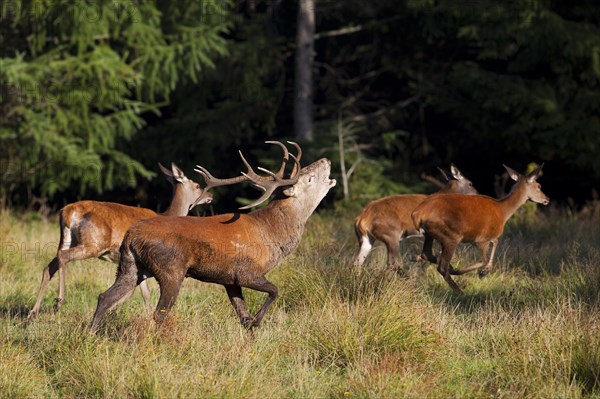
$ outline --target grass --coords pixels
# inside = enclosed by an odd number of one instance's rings
[[[172,398],[400,398],[599,398],[600,394],[600,228],[597,218],[553,210],[530,221],[518,221],[508,226],[498,249],[494,273],[481,280],[474,273],[456,278],[466,292],[460,296],[451,291],[432,266],[422,268],[409,264],[407,253],[417,253],[421,240],[412,238],[402,244],[404,266],[411,269],[406,277],[385,270],[385,250],[378,245],[359,274],[350,264],[357,245],[352,230],[352,216],[336,210],[312,215],[300,248],[268,276],[280,289],[280,295],[252,339],[240,326],[222,287],[186,279],[179,299],[165,325],[158,329],[144,309],[138,292],[106,319],[97,335],[85,329],[95,309],[97,296],[114,281],[115,265],[97,260],[70,263],[67,270],[67,300],[57,316],[51,310],[58,283],[53,279],[38,319],[29,325],[25,318],[35,300],[42,269],[54,255],[58,239],[57,223],[32,214],[16,215],[6,210],[0,213],[0,397],[7,398]],[[461,246],[454,261],[457,267],[468,265],[478,255],[473,248]],[[265,294],[245,291],[250,308],[257,310]],[[154,302],[158,296],[157,284],[150,282]]]

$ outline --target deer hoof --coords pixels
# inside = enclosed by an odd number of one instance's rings
[[[164,322],[166,317],[168,313],[168,310],[164,308],[160,308],[162,309],[155,310],[153,317],[156,323],[160,325],[161,324]]]
[[[64,300],[60,298],[56,298],[54,304],[53,309],[55,314],[56,313],[57,313],[61,307],[64,301]]]
[[[28,315],[27,318],[27,320],[28,322],[32,322],[37,316],[37,311],[31,310]]]
[[[485,269],[480,269],[478,273],[479,278],[483,278],[484,277],[488,274],[489,274],[489,271]]]
[[[254,322],[253,318],[249,317],[244,317],[240,320],[245,329],[250,330],[254,327]]]

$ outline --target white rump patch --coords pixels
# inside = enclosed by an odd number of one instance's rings
[[[65,226],[62,233],[63,233],[63,237],[62,245],[61,249],[64,250],[70,248],[71,246],[72,241],[71,230],[70,228]]]
[[[372,244],[371,244],[369,239],[368,236],[361,236],[361,246],[359,252],[356,257],[355,264],[355,265],[359,266],[363,264],[366,258],[370,252],[372,248]]]

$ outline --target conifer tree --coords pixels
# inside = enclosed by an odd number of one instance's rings
[[[118,186],[133,185],[139,177],[149,177],[153,174],[118,148],[119,143],[129,140],[144,124],[143,116],[150,112],[160,114],[161,106],[168,104],[171,94],[178,84],[188,80],[194,82],[208,69],[213,68],[215,58],[227,54],[227,43],[223,36],[230,24],[226,3],[219,1],[91,1],[54,0],[38,1],[11,0],[0,3],[0,185],[0,195],[9,196],[16,191],[33,190],[47,197],[67,187],[77,188],[81,194],[91,190],[100,191]]]

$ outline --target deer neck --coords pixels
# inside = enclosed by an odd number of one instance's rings
[[[280,244],[282,249],[287,253],[291,252],[299,243],[303,233],[305,225],[311,212],[307,214],[300,206],[301,202],[295,198],[282,198],[278,199],[274,199],[265,207],[251,213],[258,220],[266,224],[266,229],[271,241]]]
[[[170,204],[168,208],[163,213],[163,215],[168,216],[184,216],[188,214],[190,204],[187,203],[184,198],[185,197],[183,184],[175,184],[172,199]]]
[[[457,191],[455,187],[456,184],[453,184],[453,181],[450,181],[450,182],[443,186],[437,193],[439,194],[443,194],[452,193]]]
[[[516,210],[526,202],[528,198],[527,196],[525,184],[523,180],[519,180],[513,187],[509,194],[499,201],[499,205],[503,213],[505,223],[516,211]]]

